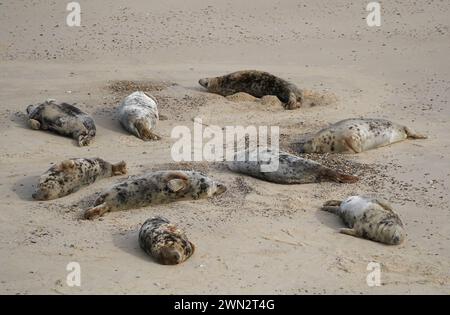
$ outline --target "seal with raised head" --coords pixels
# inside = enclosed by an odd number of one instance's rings
[[[125,174],[127,173],[126,164],[123,160],[116,164],[112,164],[100,158],[78,158],[74,159],[69,159],[51,167],[48,171],[41,175],[35,193],[31,196],[37,200],[49,200],[59,198],[65,196],[78,190],[82,187],[93,183],[99,179]]]
[[[210,197],[221,194],[226,191],[225,185],[210,178],[205,174],[195,171],[169,170],[171,171],[163,171],[149,172],[114,185],[102,193],[96,200],[93,207],[85,211],[85,218],[92,219],[101,216],[107,212],[123,210],[144,207],[150,205],[159,204],[183,200],[195,199]]]
[[[50,99],[43,103],[28,106],[27,111],[30,127],[36,130],[47,130],[52,131],[61,135],[73,138],[77,140],[79,146],[88,146],[96,135],[96,128],[94,120],[91,116],[72,105],[67,103],[59,103],[54,100]]]
[[[377,199],[360,196],[351,196],[343,201],[333,200],[328,201],[323,205],[322,210],[336,214],[341,217],[347,227],[340,229],[340,233],[371,240],[391,245],[397,245],[403,242],[406,236],[402,221],[398,215],[388,203]]]
[[[129,132],[145,141],[162,139],[159,135],[155,134],[154,130],[157,124],[159,117],[156,98],[142,91],[136,91],[125,98],[118,110],[119,114],[119,120],[122,126]]]
[[[275,95],[284,105],[286,109],[294,109],[300,107],[302,103],[302,92],[296,85],[267,72],[252,70],[243,70],[219,77],[203,78],[199,80],[199,84],[208,90],[209,92],[219,94],[223,96],[229,96],[241,92],[247,93],[255,97],[260,98],[267,95]]]
[[[258,149],[254,150],[237,152],[234,161],[227,163],[230,170],[271,182],[282,184],[300,184],[313,183],[327,181],[331,181],[343,183],[353,183],[359,180],[357,176],[343,174],[314,161],[296,156],[282,151],[276,152],[269,149]],[[273,169],[268,168],[273,164]]]
[[[428,137],[417,133],[405,126],[383,119],[347,119],[338,122],[328,127],[323,129],[317,133],[310,139],[301,145],[300,151],[304,153],[357,153],[384,146],[407,139],[424,139]]]
[[[158,262],[165,265],[173,265],[182,263],[192,256],[195,250],[195,247],[193,243],[189,241],[184,231],[180,230],[176,225],[170,223],[168,219],[158,216],[146,220],[139,230],[139,242],[140,246],[146,253],[154,258]]]

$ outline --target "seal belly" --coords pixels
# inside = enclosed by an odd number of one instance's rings
[[[401,141],[406,139],[406,133],[398,131],[395,126],[391,126],[387,128],[378,128],[374,130],[370,130],[370,126],[364,126],[364,128],[361,127],[361,146],[363,151],[377,148]]]

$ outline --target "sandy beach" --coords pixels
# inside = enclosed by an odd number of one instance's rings
[[[81,26],[70,27],[66,24],[67,10],[65,1],[0,1],[0,240],[0,294],[428,294],[450,294],[450,103],[450,3],[446,1],[413,2],[402,0],[381,2],[381,27],[369,27],[366,22],[368,1],[337,0],[279,1],[199,1],[99,0],[81,1]],[[361,177],[357,184],[321,183],[298,185],[280,185],[233,173],[217,163],[174,163],[171,157],[171,130],[178,125],[191,128],[196,117],[209,125],[280,126],[282,149],[295,152],[295,145],[307,135],[342,119],[357,117],[384,118],[406,125],[429,136],[427,140],[410,140],[355,155],[331,155],[328,161]],[[65,197],[49,201],[36,201],[31,198],[39,176],[53,164],[73,157],[100,157],[112,162],[126,160],[130,176],[149,170],[176,168],[200,170],[228,185],[227,193],[211,199],[178,202],[107,214],[99,220],[89,221],[81,219],[82,213],[102,190],[128,176],[104,179]],[[235,102],[207,92],[197,83],[200,78],[221,75],[243,69],[265,70],[293,82],[301,88],[330,96],[331,101],[286,111],[279,104],[265,105],[258,102]],[[338,233],[343,224],[337,216],[319,210],[325,200],[343,198],[354,194],[377,196],[390,202],[403,220],[408,236],[400,246],[390,246]],[[26,107],[49,98],[71,103],[94,116],[98,134],[90,147],[78,147],[75,141],[49,132],[32,130],[27,124]],[[140,224],[153,215],[163,215],[182,227],[196,246],[196,252],[188,261],[176,266],[159,265],[140,249],[137,239]],[[165,116],[157,128],[162,140],[145,142],[126,132],[118,122],[116,110],[123,97],[131,93],[135,87],[143,88],[157,98],[161,115]],[[66,265],[77,261],[81,268],[81,286],[68,287]],[[381,286],[369,286],[366,281],[370,261],[381,265]]]

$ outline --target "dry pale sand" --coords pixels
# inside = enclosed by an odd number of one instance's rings
[[[8,294],[57,293],[243,294],[362,293],[450,293],[450,213],[449,209],[450,169],[450,63],[449,1],[382,1],[382,27],[369,28],[366,23],[366,1],[221,1],[178,0],[158,1],[81,1],[82,26],[70,28],[65,24],[65,1],[0,1],[0,193],[2,200],[0,207],[0,292]],[[100,190],[121,178],[103,180],[70,196],[47,202],[32,201],[31,196],[38,176],[52,164],[71,157],[101,157],[114,162],[126,159],[131,175],[146,170],[170,167],[171,129],[178,125],[192,126],[193,117],[201,117],[206,124],[229,125],[280,125],[283,146],[291,150],[303,136],[340,119],[361,116],[393,119],[430,136],[427,140],[407,141],[347,158],[351,161],[343,164],[342,157],[330,157],[330,163],[359,174],[362,178],[359,184],[330,183],[284,186],[232,174],[219,165],[181,165],[203,170],[227,183],[229,190],[223,196],[209,200],[188,201],[110,214],[91,223],[78,218]],[[254,102],[235,102],[203,92],[197,82],[199,78],[250,68],[265,70],[291,80],[303,88],[335,95],[339,101],[287,112],[277,105]],[[346,197],[351,194],[371,194],[389,200],[401,215],[408,233],[407,241],[400,246],[388,246],[336,233],[342,224],[336,216],[318,210],[324,200]],[[80,148],[70,139],[28,128],[23,114],[26,106],[47,98],[76,103],[96,119],[98,134],[92,146]],[[110,83],[118,80],[138,81],[159,99],[161,113],[168,117],[157,127],[164,140],[156,142],[143,142],[121,130],[114,111],[127,89],[123,83],[111,91]],[[179,266],[163,266],[155,263],[138,248],[137,229],[145,219],[157,214],[166,216],[184,228],[198,249],[191,259]],[[81,287],[66,286],[66,266],[71,260],[81,264]],[[381,287],[370,287],[366,284],[367,264],[372,261],[381,263]]]

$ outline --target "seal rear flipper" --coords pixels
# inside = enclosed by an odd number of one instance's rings
[[[96,206],[92,208],[86,210],[84,214],[84,218],[90,220],[92,220],[101,216],[110,211],[109,207],[106,204],[102,203],[102,204]]]
[[[335,182],[344,183],[354,183],[358,181],[359,181],[359,177],[356,176],[343,174],[338,172],[331,169],[326,169],[324,173],[324,176],[325,178]]]
[[[112,164],[112,174],[113,176],[127,174],[127,168],[125,160],[120,162],[115,164]]]
[[[405,127],[405,132],[407,136],[407,138],[412,139],[426,139],[429,138],[425,135],[420,134],[415,132],[411,129],[409,127]]]
[[[140,121],[136,121],[134,124],[135,127],[138,133],[138,137],[145,141],[158,140],[162,139],[160,138],[162,137],[158,135],[149,130],[149,128],[144,123]]]
[[[289,99],[285,106],[285,109],[291,110],[296,109],[301,107],[301,103],[299,103],[297,99],[297,95],[296,94],[291,92],[289,95]]]

